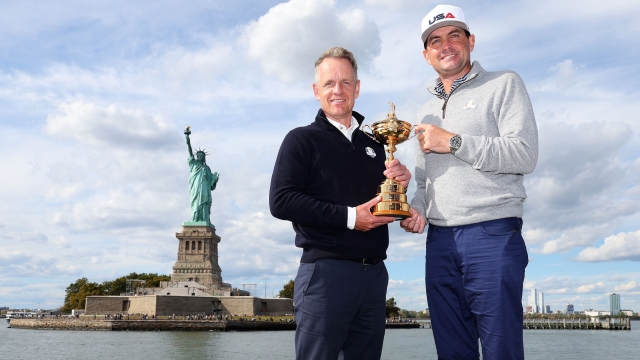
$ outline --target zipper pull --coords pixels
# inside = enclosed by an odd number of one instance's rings
[[[449,98],[447,97],[444,102],[442,108],[442,117],[444,120],[445,116],[447,103]]]

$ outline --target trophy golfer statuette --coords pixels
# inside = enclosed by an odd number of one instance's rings
[[[385,120],[376,122],[372,125],[363,125],[360,130],[375,141],[386,145],[386,151],[388,152],[387,163],[395,159],[393,154],[396,150],[396,144],[399,144],[409,139],[411,134],[413,127],[410,123],[404,121],[398,120],[395,114],[395,105],[390,101],[391,110]],[[372,214],[378,216],[394,216],[399,219],[403,219],[411,216],[410,210],[410,205],[407,203],[406,188],[396,180],[387,178],[378,188],[377,195],[382,197],[382,200],[372,208]],[[370,128],[373,136],[364,131],[365,127]]]

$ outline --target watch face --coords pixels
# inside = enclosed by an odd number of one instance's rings
[[[461,137],[458,135],[454,135],[450,140],[450,147],[452,152],[455,152],[461,145]]]

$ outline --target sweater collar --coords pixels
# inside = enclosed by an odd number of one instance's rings
[[[337,128],[328,121],[322,109],[319,109],[318,113],[317,113],[315,121],[317,125],[326,130],[335,129],[333,130],[340,131]],[[359,128],[361,126],[364,119],[364,116],[355,111],[352,111],[352,115],[356,120],[358,123]]]
[[[466,79],[458,84],[458,86],[467,82],[473,79],[479,75],[486,73],[487,72],[483,69],[478,61],[474,61],[472,64],[472,68],[466,76]],[[436,78],[432,84],[428,89],[433,95],[440,96],[436,89],[436,88],[441,81],[440,78]]]

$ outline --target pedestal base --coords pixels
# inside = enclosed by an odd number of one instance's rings
[[[174,282],[181,281],[194,281],[206,287],[217,287],[223,285],[221,273],[221,270],[218,264],[218,244],[221,239],[215,233],[215,228],[206,222],[196,225],[196,221],[184,224],[181,232],[175,234],[178,241],[178,259],[173,268],[173,273],[170,280]]]
[[[207,226],[212,228],[215,229],[215,226],[209,222],[203,221],[188,221],[183,223],[183,226],[188,226],[192,227],[197,226]]]

